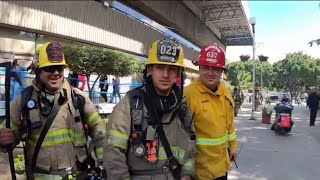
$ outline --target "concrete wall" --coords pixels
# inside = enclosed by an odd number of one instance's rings
[[[29,32],[33,32],[46,35],[63,38],[84,43],[116,49],[138,55],[147,55],[152,42],[165,36],[156,30],[149,27],[127,16],[112,9],[106,7],[102,4],[94,1],[0,1],[0,26],[4,27],[8,27]],[[11,32],[0,32],[0,49],[9,51],[34,53],[35,49],[34,39],[28,36],[21,38],[21,34],[14,30]],[[183,45],[186,60],[192,60],[198,56],[198,52]],[[187,62],[187,67],[197,72],[197,67],[193,66],[192,62]],[[41,39],[37,43],[41,44]]]

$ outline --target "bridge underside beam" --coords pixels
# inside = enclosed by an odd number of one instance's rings
[[[191,11],[189,9],[182,1],[170,1],[170,3],[167,1],[144,1],[138,0],[132,1],[128,0],[120,1],[120,2],[136,10],[140,13],[159,23],[168,28],[172,31],[178,34],[200,47],[202,47],[209,44],[216,43],[225,48],[226,41],[221,39],[221,35],[217,29],[210,28]]]

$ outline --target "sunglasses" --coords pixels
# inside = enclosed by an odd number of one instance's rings
[[[43,67],[42,69],[46,72],[51,73],[55,73],[53,72],[58,71],[60,73],[64,70],[64,66],[60,66],[58,65],[56,66],[51,66]]]

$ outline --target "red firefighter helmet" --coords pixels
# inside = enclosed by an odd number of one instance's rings
[[[214,44],[202,48],[199,56],[198,65],[203,65],[215,67],[226,69],[225,60],[225,53],[224,49],[217,45],[218,44]]]

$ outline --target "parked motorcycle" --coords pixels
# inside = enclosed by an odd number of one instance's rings
[[[284,135],[288,134],[291,130],[294,123],[292,120],[292,113],[293,109],[294,109],[289,100],[290,99],[284,99],[279,103],[274,107],[274,108],[276,112],[276,115],[274,123],[272,125],[271,130],[274,130],[277,135]]]

